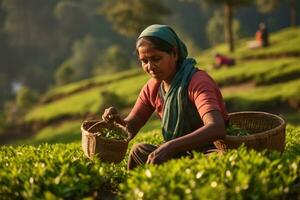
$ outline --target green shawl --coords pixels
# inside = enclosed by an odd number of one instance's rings
[[[164,104],[163,105],[162,130],[165,142],[189,133],[200,127],[202,125],[202,121],[193,102],[190,101],[188,97],[188,86],[192,76],[197,70],[194,65],[197,64],[195,60],[191,58],[186,58],[188,53],[185,45],[179,38],[175,32],[169,26],[165,25],[151,25],[142,32],[139,37],[140,38],[144,36],[150,36],[157,37],[167,42],[173,46],[179,48],[179,54],[183,61],[180,67],[172,81],[169,91],[166,94],[163,89],[162,84],[160,88],[159,93],[163,99]]]

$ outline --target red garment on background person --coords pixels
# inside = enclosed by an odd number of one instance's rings
[[[223,98],[218,86],[208,74],[204,70],[200,70],[194,74],[189,84],[188,89],[188,96],[190,101],[194,103],[196,107],[201,118],[208,112],[215,110],[220,111],[223,117],[225,123],[228,119],[228,113],[225,107],[225,103],[223,100]],[[141,91],[137,100],[130,114],[136,116],[140,119],[141,125],[144,125],[155,110],[159,117],[162,118],[163,114],[163,100],[158,93],[161,82],[152,78],[146,83]]]
[[[217,55],[215,58],[216,64],[220,66],[225,65],[229,66],[233,64],[234,60],[230,58],[226,57],[222,55]]]

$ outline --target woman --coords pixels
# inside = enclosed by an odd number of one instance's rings
[[[129,115],[124,119],[122,119],[116,109],[112,107],[105,110],[102,119],[109,122],[116,121],[128,127],[132,139],[146,122],[155,110],[162,121],[162,131],[165,142],[158,147],[150,144],[137,144],[132,148],[129,156],[128,167],[129,170],[139,165],[147,163],[155,164],[159,164],[173,158],[185,155],[191,155],[190,150],[197,150],[205,153],[214,151],[213,141],[225,137],[225,124],[228,118],[227,112],[219,89],[216,84],[206,72],[195,68],[195,60],[187,57],[187,50],[185,45],[178,37],[172,28],[166,25],[151,25],[144,30],[137,39],[136,46],[136,50],[143,69],[151,78],[143,87],[135,104]]]

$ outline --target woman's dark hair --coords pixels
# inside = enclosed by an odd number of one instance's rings
[[[166,53],[170,54],[174,52],[174,48],[176,48],[169,43],[157,37],[149,36],[144,36],[140,38],[139,38],[136,43],[136,52],[138,56],[138,47],[142,46],[142,40],[144,39],[152,43],[154,48],[160,51],[166,52]],[[182,61],[182,59],[180,55],[180,51],[177,47],[178,58],[178,62],[177,62],[179,66],[181,65]]]

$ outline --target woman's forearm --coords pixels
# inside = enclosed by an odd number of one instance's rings
[[[175,153],[184,151],[189,150],[198,149],[203,147],[206,145],[210,144],[214,141],[218,139],[225,137],[225,125],[224,120],[221,114],[218,110],[215,110],[208,112],[204,115],[202,119],[204,124],[205,125],[188,134],[178,138],[169,141],[171,148]]]
[[[126,124],[127,125],[125,125],[130,133],[131,134],[130,139],[134,138],[135,136],[141,128],[142,127],[140,121],[139,123],[139,119],[133,116],[128,115],[124,120]]]
[[[176,153],[188,150],[198,149],[206,145],[210,144],[215,140],[223,138],[225,135],[225,128],[224,124],[220,124],[210,123],[202,127],[189,134],[183,136],[169,141],[172,150]]]

